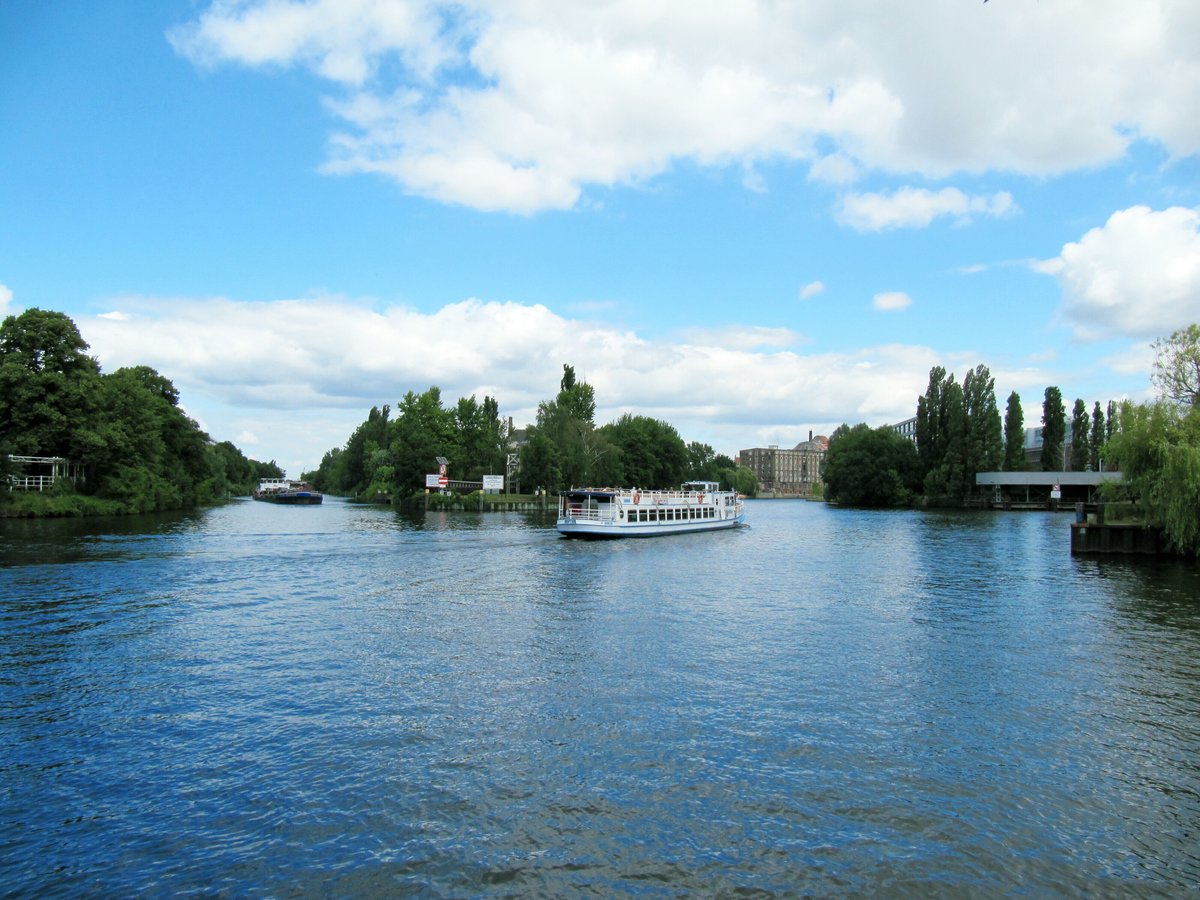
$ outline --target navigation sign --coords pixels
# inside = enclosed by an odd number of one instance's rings
[[[1053,483],[1050,496],[1051,496],[1051,499],[1061,499],[1061,487],[1059,483]]]
[[[436,488],[441,486],[441,477],[437,474],[426,474],[426,480],[425,484],[426,488]]]

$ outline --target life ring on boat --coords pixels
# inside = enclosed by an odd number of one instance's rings
[[[638,490],[634,490],[632,494],[633,502],[635,505],[640,504],[641,492]]]

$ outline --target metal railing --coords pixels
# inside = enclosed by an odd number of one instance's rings
[[[54,476],[37,476],[13,475],[9,476],[10,488],[14,490],[31,490],[42,491],[52,486],[56,480]]]

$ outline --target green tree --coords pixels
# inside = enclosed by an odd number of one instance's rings
[[[714,481],[719,480],[719,469],[716,463],[716,457],[713,449],[710,445],[695,441],[687,442],[686,451],[686,480],[701,480]]]
[[[973,488],[975,473],[999,471],[1004,457],[1004,444],[1002,435],[1001,420],[995,397],[994,380],[986,366],[978,365],[975,369],[968,372],[963,382],[963,404],[966,421],[966,434],[967,446],[964,454],[965,472],[969,479],[968,492]]]
[[[326,471],[328,479],[324,488],[348,496],[366,496],[381,464],[391,465],[389,461],[381,463],[379,450],[390,451],[391,436],[390,417],[390,406],[385,404],[382,408],[372,407],[366,420],[358,426],[348,439],[342,452],[330,460]],[[376,485],[376,490],[391,491],[393,484]],[[408,485],[405,490],[414,490],[417,485]]]
[[[1026,467],[1025,448],[1025,435],[1023,411],[1019,394],[1014,390],[1010,395],[1007,402],[1004,427],[1005,435],[1005,446],[1004,471],[1024,471]]]
[[[600,433],[606,441],[621,452],[623,482],[649,489],[663,489],[678,486],[686,477],[688,461],[687,447],[674,427],[665,422],[642,416],[624,414],[614,422],[601,428]]]
[[[563,483],[558,461],[558,453],[552,441],[543,432],[533,429],[520,455],[520,480],[525,490],[542,488],[553,493],[563,489]]]
[[[942,383],[938,399],[938,429],[937,440],[940,450],[940,458],[933,467],[925,472],[923,484],[926,501],[933,506],[960,506],[974,487],[974,471],[969,470],[968,449],[969,425],[964,406],[963,388],[949,374]]]
[[[1089,435],[1089,420],[1085,401],[1077,398],[1074,404],[1072,416],[1072,436],[1070,454],[1070,471],[1084,471],[1087,467],[1090,452]]]
[[[1065,437],[1065,408],[1059,387],[1051,386],[1046,388],[1044,397],[1042,421],[1043,425],[1041,467],[1043,471],[1061,471],[1063,467],[1063,457]]]
[[[500,418],[498,403],[488,395],[481,404],[472,397],[460,399],[454,411],[454,422],[459,434],[459,458],[454,461],[456,471],[461,472],[463,478],[478,481],[486,474],[500,474],[504,472],[507,447],[507,438],[504,425]]]
[[[573,367],[565,365],[559,391],[554,400],[544,402],[539,405],[535,428],[554,445],[559,471],[559,477],[565,486],[578,486],[590,483],[595,480],[598,464],[610,447],[602,440],[598,439],[594,423],[595,400],[593,387],[585,383],[577,382]],[[612,469],[611,460],[607,469]]]
[[[1119,425],[1106,445],[1106,457],[1113,467],[1122,470],[1124,480],[1117,486],[1105,485],[1105,496],[1135,500],[1149,525],[1161,527],[1172,549],[1185,555],[1200,556],[1200,410],[1193,407],[1185,410],[1172,399],[1141,405],[1126,401],[1119,409]]]
[[[72,320],[64,314],[32,308],[16,316],[7,316],[0,328],[0,442],[5,444],[17,455],[58,456],[78,460],[91,443],[78,441],[79,434],[94,423],[100,373],[98,362],[86,354],[88,347]]]
[[[1200,403],[1200,325],[1191,324],[1174,332],[1169,338],[1156,340],[1153,345],[1156,355],[1152,376],[1152,381],[1163,399],[1189,409]]]
[[[718,480],[723,490],[733,490],[747,497],[756,497],[759,486],[757,477],[750,468],[735,463],[727,457],[717,457],[729,461],[729,465],[722,467],[719,471],[719,476]]]
[[[832,436],[823,466],[823,476],[826,499],[849,506],[876,507],[905,507],[914,503],[921,486],[920,463],[917,450],[911,441],[887,427],[871,429],[864,423],[851,428],[845,425],[839,427]]]
[[[556,401],[568,416],[594,427],[595,401],[594,390],[591,385],[584,382],[577,382],[573,366],[563,364],[564,373]]]
[[[1103,448],[1106,438],[1106,426],[1104,413],[1101,408],[1099,401],[1095,401],[1093,408],[1091,429],[1089,441],[1089,464],[1093,471],[1099,471]]]
[[[419,396],[410,390],[398,405],[397,418],[391,429],[390,453],[388,459],[390,477],[387,482],[377,481],[378,487],[391,490],[398,496],[405,496],[424,490],[425,474],[434,471],[438,455],[450,459],[459,457],[458,434],[454,424],[453,414],[441,407],[440,388],[433,386]],[[456,478],[462,475],[451,469],[450,478]]]
[[[915,427],[918,452],[924,474],[939,467],[945,454],[949,437],[945,405],[945,393],[947,385],[954,383],[953,375],[948,375],[942,366],[934,366],[930,371],[926,393],[918,398],[917,419]]]

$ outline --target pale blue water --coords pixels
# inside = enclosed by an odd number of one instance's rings
[[[92,522],[0,522],[0,893],[15,896],[499,896],[823,894],[1179,896],[1200,886],[1200,573],[1194,565],[1072,559],[1066,515],[869,513],[787,501],[748,503],[750,527],[732,532],[602,544],[561,540],[547,523],[522,514],[404,516],[331,500],[313,509],[240,502],[195,515]]]

